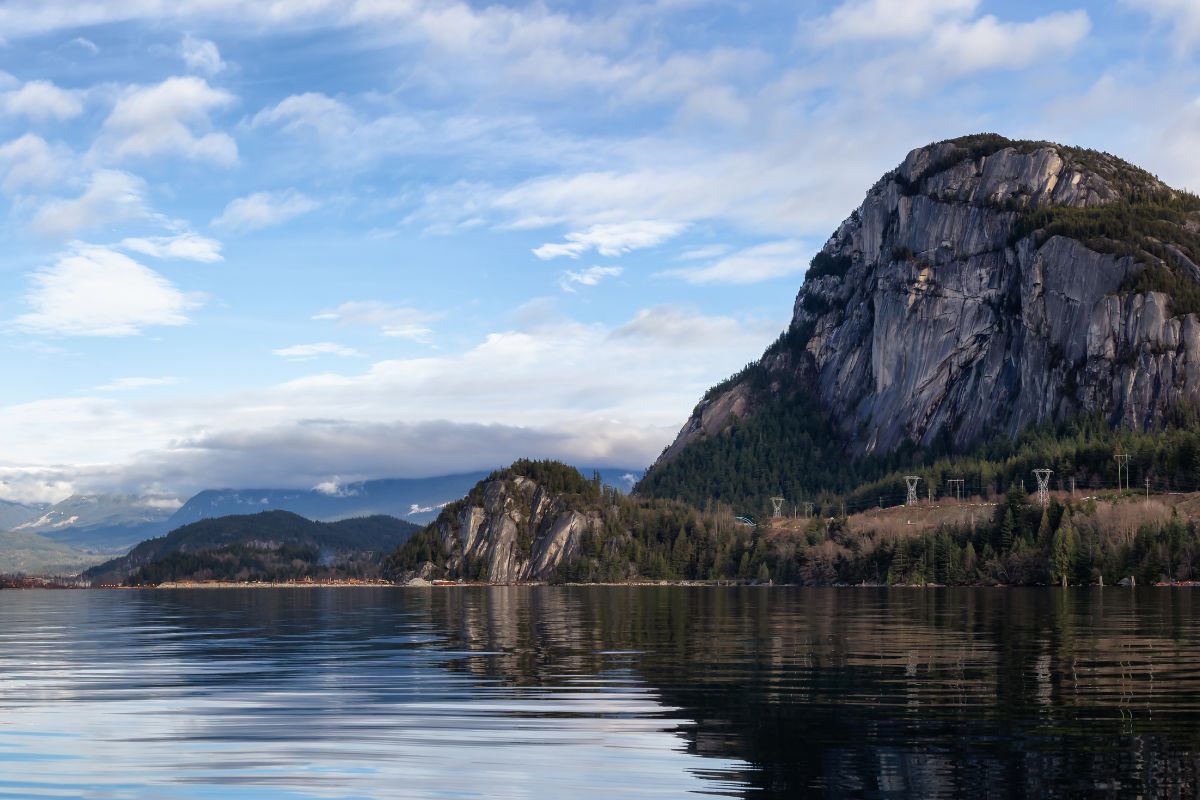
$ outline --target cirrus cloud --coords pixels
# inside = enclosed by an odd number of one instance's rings
[[[544,260],[565,256],[575,258],[593,249],[605,257],[615,257],[633,250],[656,246],[680,234],[687,226],[676,222],[657,220],[640,220],[630,222],[595,224],[582,231],[568,233],[563,243],[547,243],[533,250],[534,255]]]
[[[251,231],[282,224],[319,207],[318,202],[295,190],[290,189],[282,192],[258,192],[235,199],[228,204],[221,215],[211,221],[214,226],[240,231]]]
[[[329,342],[296,345],[273,350],[273,354],[289,360],[298,361],[309,360],[323,356],[334,356],[342,358],[357,357],[362,357],[366,355],[353,348]]]
[[[665,276],[680,278],[692,284],[750,284],[799,274],[807,268],[806,250],[800,241],[784,240],[755,245],[730,254],[702,266],[676,269],[659,273]]]
[[[597,285],[606,278],[612,278],[620,276],[623,272],[622,267],[604,266],[594,266],[583,270],[573,271],[568,270],[560,276],[559,285],[563,290],[569,293],[575,293],[578,286],[592,287]]]
[[[192,232],[186,232],[170,236],[144,237],[133,237],[122,240],[120,245],[123,249],[162,259],[177,259],[208,263],[219,262],[223,260],[221,253],[221,242]]]
[[[428,342],[432,334],[429,323],[439,318],[439,314],[432,313],[409,307],[396,307],[377,301],[350,301],[342,304],[334,309],[323,311],[313,316],[314,320],[335,322],[339,325],[377,327],[384,336],[409,339],[420,342]]]

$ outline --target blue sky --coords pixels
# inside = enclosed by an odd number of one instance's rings
[[[527,454],[612,466],[645,466],[668,443],[704,389],[758,355],[786,324],[808,259],[880,175],[927,141],[985,130],[1101,148],[1142,164],[1176,186],[1200,188],[1200,6],[1192,0],[1126,0],[1112,3],[963,0],[848,0],[841,2],[474,3],[425,0],[316,0],[264,3],[207,0],[40,1],[0,3],[0,183],[5,251],[0,263],[0,498],[52,500],[75,491],[132,491],[178,497],[212,486],[290,486],[487,468]]]

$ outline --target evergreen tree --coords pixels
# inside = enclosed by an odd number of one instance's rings
[[[1015,521],[1011,507],[1005,511],[999,530],[999,545],[998,549],[999,553],[1004,554],[1012,550],[1014,542]]]
[[[1058,529],[1054,535],[1052,546],[1052,576],[1055,582],[1060,582],[1065,586],[1068,581],[1074,565],[1078,541],[1072,522],[1069,508],[1064,513]]]
[[[945,529],[939,531],[935,538],[933,573],[935,583],[946,584],[951,583],[952,563],[952,557],[951,553],[952,543]]]
[[[1037,548],[1044,552],[1050,549],[1052,528],[1051,525],[1049,509],[1047,508],[1043,510],[1037,533],[1036,544]]]
[[[968,583],[974,583],[977,579],[977,555],[973,544],[969,539],[964,550],[963,563],[963,580]]]
[[[676,577],[685,579],[691,577],[692,545],[687,531],[681,526],[676,536],[672,550],[671,565]]]
[[[887,581],[890,584],[901,584],[907,582],[909,567],[909,546],[907,540],[896,543]]]

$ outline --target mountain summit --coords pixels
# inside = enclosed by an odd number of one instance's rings
[[[896,169],[883,176],[813,259],[796,300],[790,327],[761,359],[708,393],[642,484],[651,490],[681,453],[763,413],[788,414],[799,406],[834,431],[847,455],[884,457],[908,446],[960,454],[996,436],[1013,438],[1034,424],[1101,416],[1112,426],[1144,431],[1161,425],[1173,409],[1196,399],[1200,388],[1200,198],[1168,186],[1149,173],[1109,154],[1045,142],[1015,141],[983,133],[914,149]]]

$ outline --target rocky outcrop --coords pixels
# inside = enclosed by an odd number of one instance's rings
[[[593,532],[599,524],[598,516],[571,509],[563,499],[527,477],[518,476],[496,476],[480,484],[465,501],[447,509],[431,527],[445,557],[445,567],[449,573],[496,583],[543,581],[553,577],[560,564],[575,559],[579,553],[584,534]]]
[[[1163,293],[1126,291],[1129,278],[1156,260],[1126,243],[1056,233],[1042,223],[1047,209],[1094,209],[1149,197],[1171,201],[1181,197],[1152,176],[1110,155],[1045,143],[1013,142],[985,136],[949,141],[912,151],[898,168],[881,179],[825,245],[797,297],[789,333],[754,369],[704,398],[660,463],[779,397],[801,389],[814,393],[854,454],[888,452],[907,439],[927,445],[940,435],[961,450],[997,433],[1014,436],[1030,424],[1099,411],[1115,424],[1143,428],[1158,425],[1171,405],[1200,392],[1200,330],[1195,314],[1173,314],[1171,297]],[[1152,251],[1166,248],[1173,273],[1200,279],[1189,251],[1156,237]],[[1181,231],[1196,231],[1195,218],[1179,223]]]

